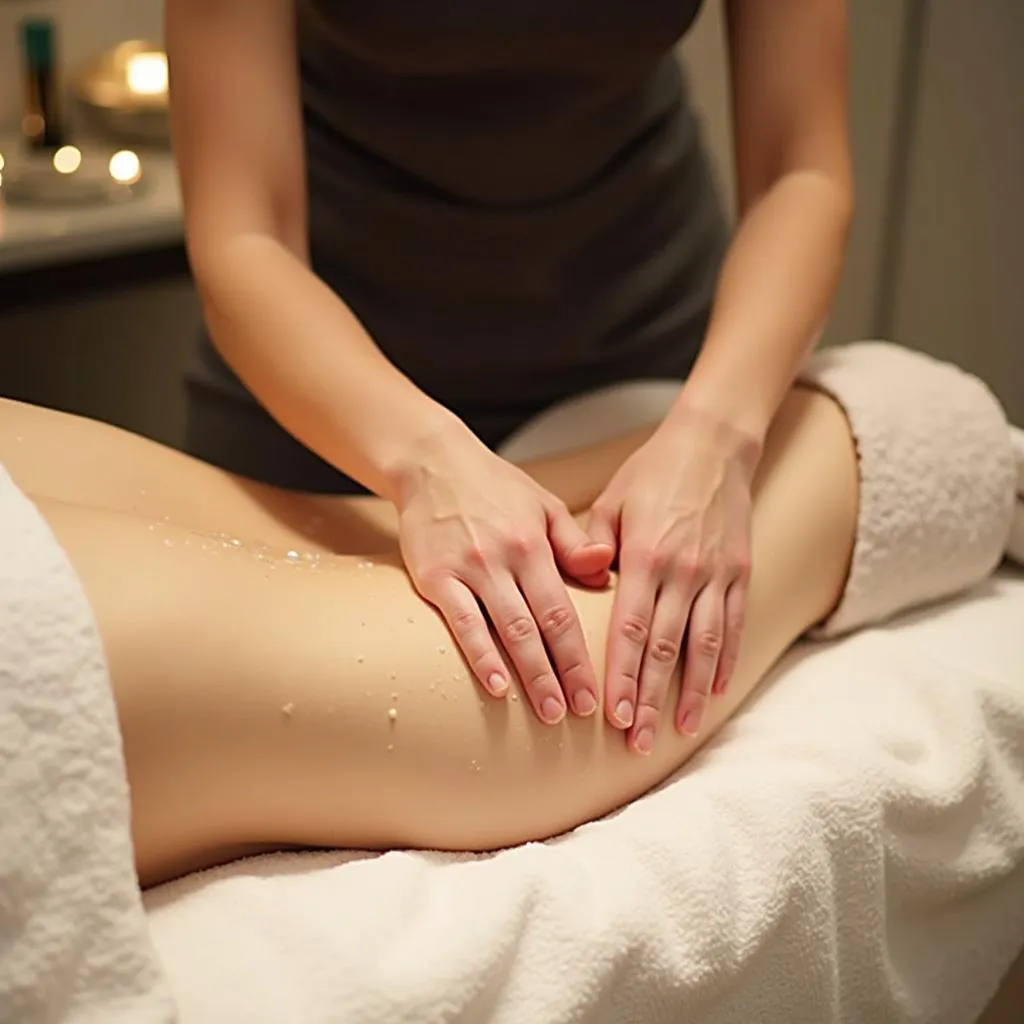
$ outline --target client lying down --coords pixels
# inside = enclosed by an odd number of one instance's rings
[[[780,654],[808,630],[839,631],[969,586],[995,567],[1003,550],[1013,497],[1011,457],[997,451],[986,468],[954,457],[956,433],[978,427],[998,436],[1004,420],[997,404],[974,377],[892,346],[868,344],[817,357],[776,416],[755,485],[752,579],[741,655],[728,691],[712,696],[698,737],[683,736],[673,725],[671,694],[651,756],[636,756],[601,714],[545,726],[531,711],[517,682],[502,700],[476,686],[438,615],[417,596],[400,565],[390,507],[371,499],[300,496],[253,484],[106,425],[8,401],[0,404],[0,459],[20,488],[32,497],[82,580],[105,647],[120,722],[130,790],[137,874],[143,887],[254,851],[288,846],[484,850],[545,838],[607,813],[663,781],[734,714]],[[642,433],[524,467],[575,511],[583,513],[619,464],[647,436]],[[598,673],[602,672],[612,592],[571,591]],[[935,494],[971,487],[981,529],[945,517]],[[910,459],[919,477],[907,494],[898,476]]]

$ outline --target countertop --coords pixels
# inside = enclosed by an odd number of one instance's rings
[[[182,242],[183,236],[180,193],[172,158],[169,152],[138,147],[135,151],[141,160],[145,186],[138,198],[120,204],[92,207],[47,208],[0,203],[0,275],[145,251]],[[15,140],[0,139],[0,154],[15,149]]]

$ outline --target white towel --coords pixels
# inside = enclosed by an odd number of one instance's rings
[[[907,609],[954,595],[988,575],[1006,554],[1014,511],[1017,469],[1004,410],[988,387],[979,379],[952,365],[889,342],[861,342],[816,353],[802,374],[802,381],[832,395],[845,411],[856,443],[860,467],[860,514],[850,577],[839,608],[814,635],[839,635]]]
[[[177,1016],[152,951],[133,868],[128,801],[117,722],[102,649],[88,604],[76,577],[40,514],[0,467],[0,961],[0,1020],[5,1024],[169,1024]]]

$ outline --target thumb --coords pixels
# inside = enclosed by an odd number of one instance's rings
[[[614,546],[606,543],[596,543],[567,511],[559,509],[549,515],[549,536],[557,564],[562,571],[588,585],[601,586],[607,581],[608,572],[614,556]]]
[[[587,532],[591,543],[610,547],[613,551],[617,548],[618,536],[618,511],[606,511],[603,507],[593,506],[590,511],[587,524]]]

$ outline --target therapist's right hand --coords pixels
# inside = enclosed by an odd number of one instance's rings
[[[565,505],[519,469],[488,449],[467,431],[466,438],[432,453],[407,473],[398,502],[401,552],[408,572],[420,595],[439,609],[474,675],[492,696],[504,697],[510,685],[509,669],[498,648],[500,643],[519,676],[530,703],[541,720],[552,725],[562,720],[567,708],[585,717],[598,707],[598,685],[578,616],[560,572],[591,586],[605,583],[614,551],[608,546],[594,543],[572,517]]]

